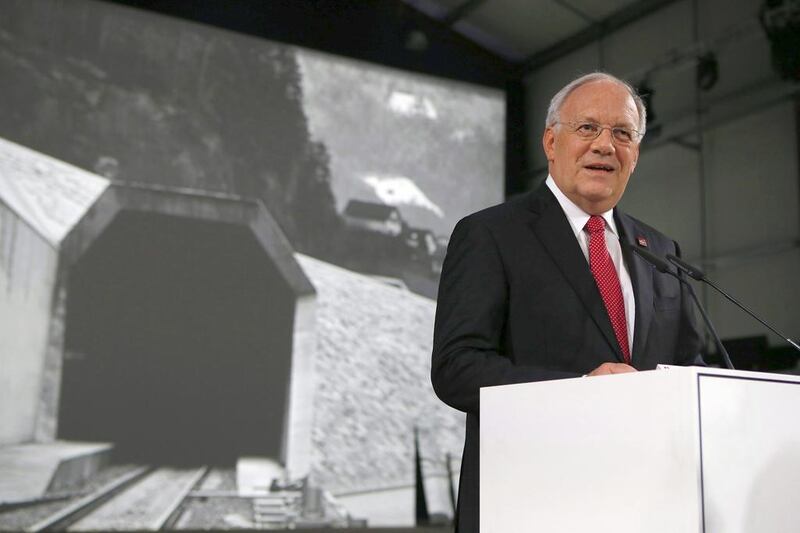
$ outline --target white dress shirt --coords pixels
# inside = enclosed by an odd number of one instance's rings
[[[625,309],[629,351],[633,357],[633,336],[635,321],[635,301],[631,279],[622,255],[622,251],[612,209],[601,214],[605,222],[605,238],[606,246],[613,262],[620,282]],[[580,247],[588,263],[589,259],[589,238],[588,233],[584,228],[591,216],[585,212],[573,202],[558,188],[552,176],[548,175],[546,183],[557,199],[571,226]]]

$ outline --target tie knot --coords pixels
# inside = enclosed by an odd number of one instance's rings
[[[590,234],[594,234],[605,231],[605,225],[603,217],[596,215],[592,215],[588,221],[585,227]]]

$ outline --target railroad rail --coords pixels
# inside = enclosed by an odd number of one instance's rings
[[[85,485],[82,491],[58,495],[66,500],[60,504],[50,495],[15,509],[0,511],[0,529],[34,532],[49,531],[145,531],[207,528],[220,529],[240,528],[272,530],[317,527],[366,527],[366,521],[353,519],[325,490],[308,486],[303,482],[273,486],[263,492],[243,493],[237,490],[233,470],[205,466],[189,468],[159,467],[148,465],[119,465],[108,470],[96,480]]]
[[[120,476],[99,489],[85,496],[25,529],[29,532],[52,531],[103,531],[126,530],[156,530],[171,529],[181,514],[182,505],[208,471],[208,467],[178,469],[166,467],[156,468],[148,466],[140,466]]]

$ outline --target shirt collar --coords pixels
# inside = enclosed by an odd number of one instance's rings
[[[551,175],[548,175],[545,183],[555,196],[566,216],[571,226],[576,237],[582,232],[591,215],[584,211],[567,197],[558,187]],[[601,214],[606,224],[606,226],[618,239],[619,237],[613,215],[613,208]]]

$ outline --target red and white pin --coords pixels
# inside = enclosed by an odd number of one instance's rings
[[[646,238],[642,236],[638,236],[637,238],[637,242],[640,247],[648,247],[647,239]]]

